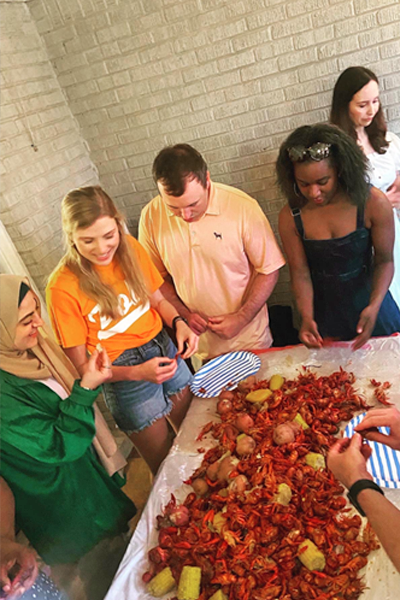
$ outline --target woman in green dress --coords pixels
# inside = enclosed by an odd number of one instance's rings
[[[128,530],[128,522],[137,510],[120,488],[123,479],[116,474],[111,478],[100,463],[92,447],[95,431],[94,402],[99,392],[99,386],[110,378],[110,360],[105,352],[96,350],[90,358],[87,371],[80,380],[70,362],[54,341],[46,334],[40,314],[39,300],[24,278],[10,275],[0,275],[0,314],[1,460],[0,473],[10,487],[15,497],[17,526],[22,529],[40,556],[50,565],[70,565],[79,561],[107,538],[114,538]]]

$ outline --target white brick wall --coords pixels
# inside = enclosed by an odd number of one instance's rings
[[[62,254],[61,241],[60,200],[70,187],[97,181],[97,176],[75,119],[72,114],[48,56],[47,51],[25,3],[18,2],[11,4],[2,4],[1,35],[2,73],[4,80],[2,87],[1,132],[1,146],[2,190],[0,216],[21,257],[39,288],[43,292],[46,278]]]
[[[391,131],[400,132],[400,17],[399,0],[57,0],[30,0],[28,7],[45,44],[49,58],[96,167],[103,185],[124,209],[134,230],[141,208],[154,194],[151,165],[155,155],[164,145],[184,141],[192,144],[205,154],[213,179],[240,187],[258,199],[276,231],[277,216],[282,205],[275,186],[273,165],[279,145],[294,127],[327,119],[333,85],[341,70],[350,65],[363,64],[375,70],[381,79],[382,98]],[[32,64],[20,56],[15,66],[19,72],[8,75],[8,135],[17,140],[17,118],[12,105],[18,78],[26,76],[25,86],[29,84],[32,118],[38,114],[33,102],[40,96],[54,98],[52,88],[43,90],[48,66],[42,65],[40,77],[30,81],[24,68]],[[273,300],[281,303],[290,299],[287,273],[283,273]],[[43,143],[56,132],[50,120],[40,128]],[[38,160],[38,181],[47,182],[49,165]],[[38,51],[36,33],[24,32],[32,37],[27,53]],[[57,163],[56,175],[62,177],[62,164]],[[76,184],[73,173],[70,187]]]

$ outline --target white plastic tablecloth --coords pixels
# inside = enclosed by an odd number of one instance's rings
[[[147,552],[157,544],[156,517],[169,500],[172,492],[180,502],[192,491],[191,487],[182,484],[201,463],[203,455],[196,449],[211,447],[216,441],[205,437],[200,443],[195,441],[202,426],[211,420],[217,420],[216,399],[203,399],[195,398],[192,403],[178,435],[156,478],[146,506],[105,600],[151,600],[152,596],[147,594],[141,577],[148,567]],[[262,362],[260,370],[255,377],[259,379],[268,378],[276,372],[287,378],[296,378],[303,366],[310,367],[318,375],[329,375],[340,367],[355,374],[357,380],[355,386],[371,405],[375,403],[370,379],[391,382],[390,399],[400,410],[400,335],[387,338],[377,338],[369,341],[366,346],[355,352],[351,351],[350,343],[340,343],[318,350],[310,350],[302,346],[298,346],[268,351],[260,356]],[[398,600],[400,596],[400,577],[382,549],[370,554],[364,577],[367,587],[360,598],[364,600]],[[385,490],[385,495],[400,509],[400,490]],[[173,598],[177,590],[166,595],[164,599]]]

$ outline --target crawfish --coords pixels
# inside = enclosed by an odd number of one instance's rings
[[[376,388],[374,392],[374,395],[377,400],[382,404],[386,406],[390,406],[394,404],[388,401],[388,396],[383,390],[383,389]]]
[[[364,556],[356,556],[349,561],[341,567],[340,571],[342,572],[345,571],[349,571],[353,573],[356,573],[366,565],[368,561],[366,557]]]
[[[279,597],[281,593],[282,587],[281,585],[275,585],[271,586],[266,586],[261,589],[253,590],[252,595],[252,600],[275,600],[275,598]]]
[[[196,437],[196,441],[201,441],[204,437],[207,434],[215,428],[216,424],[214,421],[211,421],[204,425],[197,438]]]
[[[309,527],[307,527],[306,532],[307,530],[307,534],[311,537],[315,544],[319,547],[323,546],[326,542],[326,536],[324,532],[319,528]]]
[[[283,394],[282,390],[276,390],[273,394],[272,400],[268,402],[268,409],[271,410],[277,408],[281,403],[283,399]]]
[[[369,522],[368,522],[365,527],[363,531],[362,538],[364,543],[368,544],[370,550],[374,550],[380,548],[380,545],[373,529]]]
[[[159,546],[157,546],[153,548],[148,552],[148,557],[150,562],[156,564],[166,564],[169,559],[171,555],[171,553],[169,549],[163,548]]]

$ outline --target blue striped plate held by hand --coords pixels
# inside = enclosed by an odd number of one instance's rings
[[[259,357],[250,352],[241,351],[239,352],[233,352],[219,356],[205,364],[195,375],[192,381],[190,388],[193,394],[202,398],[208,398],[217,396],[224,390],[232,390],[236,388],[239,382],[249,376],[254,374],[259,370],[261,363]]]
[[[379,486],[389,488],[400,488],[400,452],[392,449],[386,445],[372,441],[366,440],[372,451],[371,457],[367,463],[367,470],[372,476],[374,480]],[[346,427],[344,433],[345,437],[351,438],[354,432],[354,428],[364,419],[367,413],[363,413],[352,419]],[[378,427],[379,431],[384,434],[389,434],[391,430],[387,427]]]

